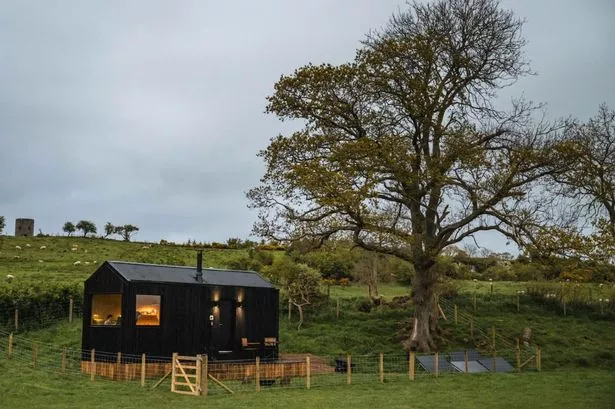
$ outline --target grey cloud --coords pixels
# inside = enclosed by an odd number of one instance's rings
[[[264,169],[256,154],[275,135],[292,127],[263,114],[267,97],[279,76],[307,63],[340,63],[351,59],[365,33],[384,24],[392,12],[405,6],[405,0],[323,0],[299,1],[265,0],[255,2],[207,1],[54,1],[1,1],[0,6],[0,198],[0,214],[7,216],[9,229],[15,217],[36,217],[36,227],[46,232],[58,232],[66,219],[93,218],[101,227],[106,221],[140,224],[139,239],[211,240],[248,236],[255,214],[247,208],[244,192],[257,183]],[[578,1],[553,1],[507,0],[502,3],[527,19],[528,56],[540,75],[525,80],[503,93],[503,99],[523,92],[530,98],[547,102],[553,115],[589,117],[603,100],[614,106],[615,85],[611,73],[615,56],[607,42],[614,37],[612,21],[613,6],[609,0]],[[504,249],[503,239],[487,238]]]

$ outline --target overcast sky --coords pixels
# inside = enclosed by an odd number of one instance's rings
[[[245,192],[257,183],[265,167],[255,154],[285,128],[273,117],[264,114],[265,100],[279,76],[307,63],[341,63],[351,59],[365,33],[386,23],[390,14],[407,3],[395,0],[123,1],[0,1],[0,214],[7,217],[7,233],[13,234],[15,217],[34,217],[36,230],[58,234],[65,220],[91,219],[102,229],[105,222],[137,224],[141,229],[136,240],[221,241],[233,236],[247,238],[256,214],[246,207]],[[502,4],[528,20],[523,33],[529,42],[526,52],[539,76],[527,78],[506,92],[507,97],[524,94],[530,99],[546,102],[552,117],[571,115],[583,119],[593,115],[602,101],[615,106],[615,3],[611,0],[506,0]],[[502,239],[492,237],[483,243],[496,250],[507,250]]]

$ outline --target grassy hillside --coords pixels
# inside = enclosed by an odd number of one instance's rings
[[[122,242],[122,241],[75,237],[16,237],[6,236],[0,238],[0,278],[3,282],[7,274],[15,276],[14,282],[25,283],[83,282],[104,260],[118,260],[183,265],[196,265],[196,254],[194,249],[186,247],[145,243]],[[226,268],[233,260],[237,260],[246,255],[246,250],[207,249],[204,253],[204,266]],[[78,266],[73,264],[79,260]]]

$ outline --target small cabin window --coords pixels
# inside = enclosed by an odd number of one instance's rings
[[[136,326],[160,326],[160,315],[161,297],[158,295],[136,295]]]
[[[92,297],[92,305],[91,326],[119,326],[121,323],[121,314],[122,294],[94,294]]]

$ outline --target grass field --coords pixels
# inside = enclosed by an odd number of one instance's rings
[[[446,351],[489,344],[491,327],[497,327],[497,348],[503,350],[511,347],[526,327],[532,328],[532,348],[537,344],[542,345],[543,367],[547,372],[515,375],[423,377],[410,385],[398,381],[379,384],[321,387],[307,392],[303,390],[277,390],[259,394],[251,393],[229,397],[219,396],[203,398],[177,396],[170,393],[167,385],[153,391],[143,390],[136,385],[104,381],[90,382],[77,375],[63,377],[0,358],[0,408],[41,407],[59,408],[70,407],[174,408],[207,406],[226,407],[263,407],[310,408],[352,405],[359,408],[377,405],[388,408],[478,408],[552,408],[564,405],[568,408],[615,408],[615,322],[610,315],[603,315],[580,304],[570,304],[565,317],[557,300],[545,301],[521,295],[519,312],[515,302],[518,292],[533,286],[544,286],[551,292],[562,288],[584,298],[613,297],[613,285],[511,282],[456,281],[451,284],[459,294],[441,302],[449,320],[442,322],[441,350]],[[297,331],[295,314],[288,322],[285,303],[280,306],[280,348],[282,353],[309,353],[331,357],[340,354],[366,355],[381,352],[388,354],[403,354],[400,341],[406,335],[412,311],[411,306],[390,304],[393,297],[409,295],[409,287],[384,283],[378,288],[387,303],[371,309],[365,286],[330,287],[330,298],[325,297],[307,309],[306,320],[301,330]],[[0,283],[0,291],[16,284],[38,286],[42,283],[82,283],[104,259],[112,259],[171,264],[195,265],[195,252],[189,248],[131,243],[108,240],[56,237],[31,238],[0,238],[0,277],[10,273],[15,276],[13,283]],[[80,350],[81,320],[70,323],[63,322],[20,333],[24,339]],[[247,254],[242,250],[209,250],[204,253],[204,266],[224,268]],[[459,313],[459,323],[453,323],[453,307],[456,303]],[[474,341],[469,337],[469,319],[473,321]],[[336,318],[336,304],[340,303],[340,317]]]
[[[43,281],[48,283],[61,282],[82,283],[104,260],[119,260],[165,264],[188,265],[196,265],[196,250],[188,247],[142,243],[125,242],[93,238],[71,237],[22,237],[0,236],[0,277],[4,277],[8,274],[15,276],[15,281],[36,283]],[[219,268],[227,268],[230,262],[246,255],[246,250],[207,249],[204,253],[204,265]],[[74,252],[72,246],[77,246]],[[74,265],[77,260],[80,264]]]
[[[168,391],[168,386],[153,390],[141,388],[135,384],[100,380],[95,382],[90,382],[84,378],[52,375],[21,367],[15,367],[12,363],[0,360],[0,405],[4,408],[113,408],[184,408],[215,407],[219,409],[249,407],[254,409],[265,408],[330,408],[343,406],[357,409],[378,407],[385,408],[454,408],[458,409],[493,408],[552,408],[565,407],[569,409],[606,409],[615,407],[615,373],[604,371],[548,372],[517,375],[460,375],[418,379],[413,383],[401,381],[382,384],[358,385],[318,388],[308,390],[283,390],[279,388],[258,393],[248,393],[232,396],[219,396],[197,397],[175,395]]]

